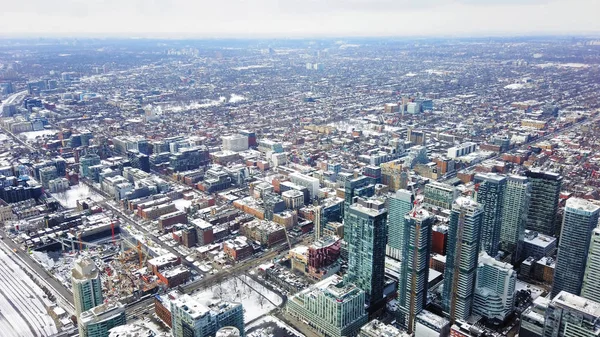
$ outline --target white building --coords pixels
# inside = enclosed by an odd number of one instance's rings
[[[248,136],[237,134],[234,135],[224,136],[221,137],[222,141],[222,149],[225,151],[232,151],[236,152],[248,150]]]
[[[473,305],[473,312],[487,318],[489,320],[495,320],[503,322],[507,316],[512,313],[514,306],[514,297],[517,273],[514,270],[512,264],[499,262],[482,251],[479,256],[474,300]]]
[[[465,143],[452,147],[447,150],[447,157],[452,159],[466,155],[476,151],[476,143],[472,142],[465,142]]]
[[[319,179],[303,174],[296,172],[289,175],[291,182],[297,185],[299,185],[307,188],[311,199],[315,198],[319,195],[319,191],[320,185]]]

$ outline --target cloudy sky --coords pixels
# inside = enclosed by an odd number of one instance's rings
[[[239,37],[385,36],[463,36],[600,33],[600,0],[241,0],[5,0],[0,8],[0,35],[69,35],[74,36],[93,35],[156,36]]]

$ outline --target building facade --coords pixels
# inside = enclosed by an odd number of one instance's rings
[[[600,210],[600,206],[584,199],[570,198],[566,203],[563,220],[556,265],[552,291],[552,295],[555,296],[562,291],[566,291],[572,294],[579,295],[581,291],[586,263],[588,259],[588,255],[592,231],[597,227]]]
[[[529,201],[531,196],[531,187],[526,177],[512,175],[507,178],[506,189],[504,195],[501,227],[500,240],[500,249],[511,253],[513,257],[512,261],[519,261],[522,256],[522,242],[524,238],[524,233],[526,224],[529,205]]]
[[[115,303],[109,303],[100,305],[81,313],[78,320],[79,336],[82,337],[106,337],[109,335],[109,331],[115,327],[126,324],[125,307],[123,304],[117,302]]]
[[[345,228],[344,239],[348,244],[348,268],[346,276],[348,281],[365,291],[368,301],[378,301],[383,298],[385,263],[385,250],[387,239],[387,212],[382,201],[357,198],[356,202],[348,207],[345,217]]]
[[[404,236],[401,268],[398,285],[398,295],[399,309],[398,322],[404,326],[410,334],[414,332],[415,317],[423,310],[427,303],[428,280],[429,274],[429,258],[431,250],[431,228],[434,222],[434,217],[425,210],[421,208],[416,208],[405,215]]]
[[[514,296],[517,277],[517,274],[512,265],[498,261],[482,251],[479,256],[477,272],[477,277],[473,307],[473,312],[486,318],[488,321],[501,323],[513,312],[514,304]]]
[[[405,215],[412,209],[415,198],[412,192],[404,189],[399,189],[393,196],[388,199],[389,210],[388,225],[388,237],[386,249],[386,256],[398,261],[400,261],[402,256],[403,244],[405,221]]]
[[[99,270],[92,259],[87,258],[83,258],[75,261],[72,271],[72,288],[75,311],[76,316],[99,305],[103,302],[102,288]]]
[[[504,196],[506,188],[506,177],[492,173],[480,174],[475,175],[477,201],[483,208],[483,214],[481,236],[481,250],[483,250],[493,257],[497,255],[499,246],[502,221]]]
[[[442,307],[450,316],[450,321],[453,322],[458,319],[465,319],[471,314],[475,284],[475,278],[478,262],[483,210],[479,204],[470,198],[459,197],[453,205],[450,221],[446,263],[444,271],[443,298]]]
[[[316,330],[320,335],[333,337],[356,336],[363,325],[367,323],[368,317],[364,307],[365,301],[365,292],[356,286],[350,283],[344,282],[341,277],[334,275],[301,291],[288,299],[286,310],[288,314],[304,322]]]
[[[531,192],[530,205],[527,217],[527,229],[536,231],[547,235],[556,236],[556,218],[558,207],[559,196],[563,178],[558,173],[537,171],[527,171],[526,175],[531,185]]]
[[[552,300],[549,304],[545,316],[544,337],[567,337],[598,336],[600,329],[600,303],[589,300],[562,290]]]
[[[587,261],[583,279],[583,284],[581,294],[582,297],[600,303],[600,228],[596,227],[592,232],[589,247]]]
[[[458,196],[459,192],[456,188],[450,185],[444,183],[436,182],[432,182],[424,186],[424,196],[423,203],[427,206],[450,210],[454,201]]]

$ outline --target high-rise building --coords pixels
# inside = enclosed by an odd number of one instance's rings
[[[365,303],[365,292],[353,284],[344,282],[340,276],[334,275],[301,291],[288,299],[286,306],[287,313],[294,317],[304,321],[324,336],[338,337],[347,336],[356,336],[361,327],[367,322],[368,318],[364,305]]]
[[[386,255],[395,260],[400,261],[402,256],[405,220],[405,215],[412,209],[415,198],[412,192],[404,189],[399,189],[392,197],[388,199],[389,210],[388,225],[388,239],[386,249]]]
[[[577,295],[581,292],[583,277],[587,261],[591,236],[593,230],[598,224],[598,219],[600,211],[600,206],[586,200],[577,198],[571,198],[567,200],[565,208],[554,276],[552,295],[556,296],[559,292],[564,291]]]
[[[471,314],[472,310],[473,297],[478,260],[483,211],[480,205],[472,199],[460,196],[454,203],[450,217],[449,233],[443,289],[443,309],[450,314],[450,321],[454,322],[458,319],[465,319]]]
[[[583,284],[581,294],[582,297],[595,301],[600,303],[600,228],[596,227],[592,232],[589,247],[586,268],[584,273]]]
[[[459,191],[455,187],[448,184],[437,182],[432,182],[426,185],[425,185],[423,202],[426,206],[450,210],[454,201],[459,195]]]
[[[374,185],[370,184],[369,178],[365,176],[360,176],[354,179],[346,180],[344,185],[345,191],[344,196],[345,208],[354,202],[354,197],[369,197],[374,195]]]
[[[562,290],[552,300],[547,307],[545,318],[544,337],[567,337],[598,336],[600,329],[600,303],[589,300]]]
[[[434,222],[434,217],[425,210],[421,208],[415,208],[408,213],[404,218],[405,222],[402,234],[404,238],[403,243],[401,269],[398,283],[399,321],[410,333],[414,332],[415,317],[423,310],[427,302],[428,281],[429,271],[429,259],[431,248],[431,228]]]
[[[531,185],[531,192],[530,205],[527,217],[527,224],[526,228],[532,230],[548,235],[554,236],[557,234],[555,221],[557,213],[559,197],[563,178],[559,174],[551,172],[545,172],[537,170],[532,170],[525,173]]]
[[[504,195],[506,187],[506,177],[493,173],[475,175],[477,202],[484,208],[481,233],[481,245],[480,249],[483,250],[493,257],[497,255],[499,246],[502,221]]]
[[[348,261],[347,280],[365,291],[368,300],[371,304],[380,301],[383,297],[385,265],[385,250],[387,238],[387,213],[384,203],[378,200],[357,198],[355,203],[349,206],[344,217],[344,239],[348,245]]]
[[[524,236],[531,193],[530,185],[526,177],[512,175],[507,178],[506,189],[504,195],[501,227],[500,240],[500,248],[505,251],[510,252],[513,256],[512,261],[517,261],[521,260],[522,247],[522,243]]]
[[[479,256],[477,272],[477,277],[473,307],[473,312],[486,318],[490,322],[494,322],[503,323],[506,318],[513,312],[514,304],[514,297],[517,275],[511,264],[500,262],[491,257],[486,253],[482,251]]]
[[[88,258],[82,258],[77,260],[76,259],[72,272],[72,289],[76,316],[99,305],[103,302],[102,288],[99,270],[92,259]]]
[[[109,331],[115,327],[126,324],[125,308],[123,304],[118,302],[114,303],[108,303],[100,305],[81,313],[78,319],[79,337],[106,337],[109,335]]]

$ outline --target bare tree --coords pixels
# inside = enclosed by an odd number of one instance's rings
[[[262,309],[265,303],[265,301],[266,301],[264,296],[263,296],[259,293],[257,293],[257,301],[261,308]]]
[[[222,300],[224,296],[225,292],[225,290],[222,282],[220,282],[216,284],[214,289],[213,291],[213,295],[214,297]]]

